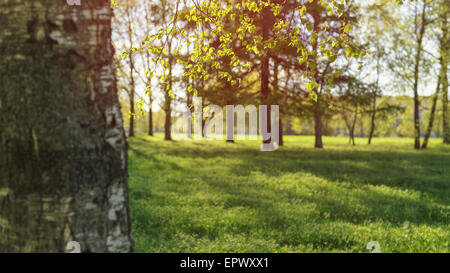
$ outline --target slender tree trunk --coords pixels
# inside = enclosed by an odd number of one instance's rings
[[[445,144],[450,144],[450,127],[449,120],[448,93],[448,79],[447,75],[444,76],[443,87],[443,140]]]
[[[448,93],[448,78],[446,74],[447,72],[444,74],[443,85],[443,113],[443,140],[445,144],[450,144],[450,127],[449,120]]]
[[[420,149],[420,143],[421,139],[420,130],[420,118],[419,113],[420,115],[420,102],[418,92],[418,77],[419,76],[415,75],[414,92],[414,129],[415,145],[415,149]],[[415,74],[418,74],[418,64],[415,69],[416,69]]]
[[[354,132],[355,124],[354,122],[350,123],[349,119],[343,113],[343,118],[345,123],[348,130],[349,137],[348,144],[353,144],[354,146]]]
[[[167,108],[166,107],[165,116],[165,140],[170,141],[172,140],[171,133],[171,107]]]
[[[358,109],[357,107],[355,114],[354,119],[351,126],[351,142],[354,147],[356,145],[355,140],[355,131],[358,115]]]
[[[323,147],[323,142],[322,138],[324,131],[322,120],[322,116],[324,111],[322,104],[321,89],[323,88],[322,83],[315,91],[317,94],[317,99],[315,103],[313,103],[314,120],[315,132],[315,148],[322,149]],[[313,44],[313,49],[316,53],[314,57],[314,63],[317,63],[317,56],[319,56],[318,44],[317,42]],[[316,72],[314,77],[316,83],[321,83],[318,73]],[[315,19],[314,26],[314,30],[318,32],[319,30],[319,24]]]
[[[130,137],[134,137],[135,133],[134,134],[135,128],[135,124],[134,122],[136,117],[135,116],[135,91],[134,82],[133,65],[133,61],[132,54],[131,52],[129,56],[130,64],[130,81],[131,79],[130,86],[130,93],[129,97],[130,103],[130,107],[129,126],[129,135]]]
[[[380,70],[381,70],[380,66],[381,56],[379,43],[377,43],[377,64],[376,71],[377,75],[376,86],[376,90],[372,93],[371,114],[371,121],[369,134],[368,143],[370,146],[372,143],[373,136],[375,132],[376,123],[377,105],[377,97],[379,93],[380,95]],[[377,33],[379,33],[379,29],[377,26]],[[379,18],[379,13],[378,15],[378,20]]]
[[[279,80],[278,76],[279,72],[279,61],[276,59],[274,59],[274,63],[273,76],[274,80],[273,81],[273,85],[274,93],[279,95],[277,95],[277,96],[280,101],[278,102],[279,106],[283,100],[283,95],[280,90],[279,85]],[[284,144],[283,139],[283,132],[282,119],[281,108],[280,106],[279,125],[279,141],[278,145],[281,146],[285,145]]]
[[[315,131],[315,148],[319,148],[319,149],[323,148],[322,133],[323,135],[322,114],[322,113],[320,105],[320,98],[318,98],[316,103],[314,105],[314,111]]]
[[[423,46],[422,44],[426,26],[426,4],[424,1],[421,16],[421,22],[419,28],[418,38],[417,43],[415,63],[414,72],[414,84],[413,88],[414,94],[414,127],[415,145],[415,149],[419,149],[421,148],[420,144],[421,140],[420,125],[420,102],[418,90],[419,80],[419,75],[420,63],[422,56]]]
[[[380,64],[380,57],[378,54],[377,59],[377,74],[376,91],[372,93],[371,112],[370,119],[371,119],[369,135],[368,140],[368,144],[371,145],[372,143],[373,136],[375,131],[377,108],[377,97],[379,90],[379,84]],[[379,51],[379,49],[376,50]]]
[[[279,146],[284,146],[283,133],[283,128],[282,119],[280,115],[279,124]]]
[[[270,50],[268,47],[261,62],[260,81],[261,79],[261,101],[263,105],[267,105],[267,132],[271,132],[271,109],[269,100],[270,90],[269,81],[270,83],[270,69],[269,65],[270,57]],[[270,33],[273,23],[272,19],[273,15],[269,7],[265,7],[261,12],[262,16],[261,20],[262,34],[263,41],[267,41],[269,39]],[[271,143],[271,139],[266,139],[268,140],[262,141],[265,143]]]
[[[357,105],[354,118],[352,126],[352,145],[354,146],[356,145],[355,140],[355,136],[356,126],[358,119],[358,114],[359,108]]]
[[[449,56],[450,48],[449,50],[448,26],[448,15],[446,12],[443,16],[442,32],[444,34],[440,42],[441,52],[441,56],[442,78],[441,76],[442,84],[442,93],[443,115],[443,142],[446,144],[450,144],[450,123],[449,118],[448,95],[448,90],[449,86],[448,79],[448,64]],[[448,3],[447,6],[448,11]]]
[[[166,88],[165,93],[165,105],[164,109],[165,113],[165,139],[166,141],[170,141],[172,140],[171,131],[171,124],[172,120],[171,116],[171,112],[172,106],[171,108],[172,98],[170,93],[169,95],[169,90],[172,90],[172,66],[173,62],[171,54],[172,54],[171,50],[169,49],[169,73],[168,79],[169,83],[168,82],[169,89]],[[169,48],[172,47],[169,44]]]
[[[349,144],[354,145],[355,145],[354,140],[354,132],[352,127],[350,127],[349,134]]]
[[[148,134],[149,136],[153,136],[153,108],[152,110],[153,103],[153,99],[151,91],[150,91],[148,95],[149,97],[149,109],[148,130]],[[152,26],[151,19],[152,15],[150,11],[150,7],[147,4],[150,4],[150,2],[146,2],[145,8],[146,28],[146,32],[147,34],[151,33],[151,24]],[[151,58],[150,53],[147,49],[146,51],[145,60],[143,60],[144,64],[146,64],[146,69],[150,70],[151,68]],[[144,76],[148,77],[146,81],[146,87],[149,88],[151,87],[151,79],[152,78],[147,75]]]
[[[352,140],[352,136],[351,127],[348,123],[347,125],[348,132],[349,136],[348,134],[349,137],[348,140],[348,144],[349,144],[353,143],[351,142]]]
[[[134,67],[133,52],[132,50],[129,54],[130,70],[129,74],[130,80],[130,92],[129,96],[130,104],[129,130],[129,135],[130,137],[134,137],[135,133],[135,98],[135,88],[134,71]],[[128,26],[128,36],[131,50],[133,47],[133,38],[132,19],[131,10],[130,6],[127,6]],[[126,4],[129,5],[131,4]]]
[[[439,96],[439,92],[441,83],[442,67],[441,69],[441,73],[438,79],[437,85],[436,92],[433,97],[431,110],[430,117],[427,130],[425,136],[424,141],[422,145],[422,149],[426,149],[428,144],[429,139],[431,135],[433,127],[435,116],[435,112],[437,107],[437,103]]]
[[[193,131],[193,125],[192,118],[194,109],[193,104],[193,92],[190,92],[188,86],[186,89],[186,109],[189,110],[190,116],[188,120],[188,129],[187,127],[188,133],[188,139],[192,139]],[[187,85],[189,86],[190,82],[191,84],[189,77],[187,77]],[[187,54],[188,56],[190,55],[189,46],[188,46],[187,50]],[[193,86],[195,84],[195,80],[193,80],[192,83]]]
[[[269,79],[270,75],[269,68],[269,57],[265,56],[262,62],[261,67],[261,87],[262,103],[263,105],[267,105],[267,132],[271,132],[271,109],[269,99],[270,90],[269,85]],[[271,139],[268,139],[263,142],[266,143],[271,143]]]
[[[4,19],[0,33],[0,120],[0,252],[64,252],[69,241],[79,242],[82,252],[129,252],[133,250],[128,201],[127,170],[127,146],[117,92],[111,40],[111,14],[110,1],[104,0],[85,1],[81,6],[70,6],[64,1],[44,0],[26,1],[0,1],[0,18]]]
[[[372,143],[372,139],[374,134],[375,129],[376,111],[376,104],[377,100],[376,98],[376,94],[372,95],[374,96],[372,103],[371,116],[371,125],[369,135],[368,143],[369,145]]]
[[[235,99],[234,99],[232,94],[226,96],[225,102],[225,106],[228,105],[234,105],[235,103]],[[235,92],[235,91],[232,85],[229,81],[226,81],[225,84],[225,88],[226,92],[231,92],[229,93]],[[225,58],[226,70],[227,71],[231,71],[232,69],[230,64],[231,58]],[[234,133],[233,134],[233,138],[232,140],[226,139],[226,143],[235,143],[234,137]],[[234,131],[234,127],[233,130]],[[234,117],[233,118],[234,120]]]
[[[153,136],[153,120],[152,103],[152,99],[150,98],[149,108],[149,112],[148,129],[148,134],[149,136]]]
[[[186,99],[187,109],[191,114],[188,121],[188,138],[191,139],[192,139],[192,133],[193,135],[192,128],[193,130],[192,121],[192,113],[194,109],[193,108],[193,96],[192,92],[189,92],[187,88],[186,90]],[[189,82],[189,79],[188,80]]]

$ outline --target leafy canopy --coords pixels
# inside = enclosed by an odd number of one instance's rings
[[[314,79],[318,60],[325,58],[332,62],[336,60],[339,54],[344,54],[349,58],[359,58],[367,54],[358,45],[350,40],[349,35],[352,31],[353,25],[346,21],[344,14],[350,0],[307,0],[301,1],[273,0],[177,0],[175,9],[172,15],[171,24],[159,28],[155,33],[146,35],[139,48],[134,47],[117,55],[120,60],[136,52],[147,50],[151,53],[155,69],[159,66],[163,72],[160,78],[160,82],[166,82],[169,63],[164,56],[168,54],[167,47],[170,40],[177,39],[181,41],[181,45],[172,54],[180,57],[180,52],[189,47],[191,54],[188,60],[178,58],[176,62],[184,66],[185,76],[190,79],[208,80],[209,76],[207,69],[209,65],[221,72],[221,64],[218,59],[229,56],[231,68],[246,71],[253,69],[250,62],[241,60],[233,49],[233,42],[239,40],[249,55],[263,57],[281,41],[296,50],[299,63],[304,65],[309,81],[306,85],[309,91],[313,93],[318,86]],[[327,21],[318,25],[314,24],[314,17],[307,11],[307,4],[315,2],[321,6],[327,15],[336,19],[332,27]],[[273,23],[270,38],[264,37],[260,30],[260,24],[269,10],[275,19]],[[287,7],[288,1],[290,9],[295,4],[296,22],[288,22],[281,16],[283,9]],[[231,74],[225,71],[219,74],[233,85],[237,83]],[[225,26],[225,20],[232,20],[236,25],[235,31],[231,32]],[[340,71],[334,70],[332,75],[328,75],[330,87],[332,87],[333,79],[339,75]],[[189,31],[182,24],[186,22],[195,26],[195,32]],[[147,70],[144,74],[151,79],[154,75],[154,71]],[[194,86],[188,86],[188,90],[197,94]],[[329,27],[337,28],[339,32],[333,31],[326,31]],[[113,6],[121,5],[115,1],[110,0]],[[403,1],[397,0],[398,5]],[[151,92],[149,86],[146,91]]]

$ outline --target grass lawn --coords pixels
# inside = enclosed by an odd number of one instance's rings
[[[347,138],[324,138],[326,148],[321,151],[313,149],[313,137],[293,136],[285,137],[286,146],[274,152],[259,152],[259,142],[247,141],[230,144],[214,141],[179,141],[171,143],[163,141],[161,135],[152,138],[142,135],[130,139],[129,162],[130,201],[136,252],[367,252],[366,247],[370,241],[377,241],[381,246],[381,252],[449,252],[450,226],[450,147],[440,144],[441,140],[433,140],[428,151],[414,151],[412,139],[375,139],[373,146],[368,146],[365,139],[357,139],[357,147],[347,145]]]

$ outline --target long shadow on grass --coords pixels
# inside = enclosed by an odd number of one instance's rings
[[[212,145],[183,145],[176,143],[169,148],[164,146],[152,145],[149,152],[142,152],[138,145],[130,150],[141,160],[159,161],[152,155],[160,153],[191,160],[198,158],[206,159],[220,156],[226,158],[239,158],[241,163],[230,165],[230,171],[233,175],[231,179],[226,177],[215,177],[199,174],[197,178],[208,184],[207,191],[213,191],[224,200],[224,208],[243,207],[256,213],[251,215],[257,218],[258,226],[266,226],[270,230],[277,230],[282,234],[287,230],[304,230],[306,235],[311,227],[322,228],[323,233],[333,237],[319,236],[315,239],[303,238],[303,232],[295,232],[287,239],[283,236],[276,238],[278,243],[285,245],[293,245],[308,241],[320,246],[325,239],[329,247],[345,249],[349,245],[356,244],[352,241],[342,241],[332,232],[324,229],[323,221],[345,222],[355,224],[382,221],[395,225],[400,225],[406,222],[431,226],[441,226],[449,221],[448,197],[450,176],[447,167],[450,162],[450,156],[446,155],[403,153],[356,151],[338,151],[332,150],[320,151],[309,149],[280,150],[272,153],[262,153],[254,149],[235,145],[228,149],[216,148]],[[340,188],[347,187],[343,192],[351,192],[352,188],[361,189],[356,196],[344,196],[331,192],[322,184],[316,185],[315,194],[301,191],[297,192],[290,189],[281,189],[258,184],[252,177],[253,172],[259,172],[272,179],[285,174],[308,173],[330,182],[341,183]],[[428,196],[433,200],[413,199],[380,192],[366,185],[386,185],[387,187],[420,191]],[[239,230],[251,233],[255,227],[242,225]],[[301,206],[314,205],[312,210],[301,211]],[[139,145],[150,145],[149,141],[139,140]],[[180,169],[178,164],[170,168]],[[297,183],[302,184],[301,177]],[[160,162],[161,166],[168,164]]]
[[[441,154],[401,152],[345,150],[318,150],[305,148],[301,149],[297,148],[282,149],[274,152],[261,152],[253,148],[232,144],[218,148],[210,144],[192,142],[194,145],[187,146],[179,142],[169,143],[170,148],[153,143],[141,138],[137,139],[139,145],[151,146],[151,153],[145,153],[133,146],[130,149],[139,157],[156,162],[163,168],[182,169],[177,164],[166,162],[160,162],[152,155],[162,153],[171,156],[191,159],[200,158],[204,159],[220,157],[225,158],[237,158],[244,163],[237,163],[231,166],[230,173],[242,177],[248,177],[254,172],[259,172],[270,177],[278,177],[284,174],[295,173],[309,173],[332,182],[345,182],[356,186],[373,185],[384,185],[388,187],[406,190],[415,190],[427,195],[435,202],[446,206],[450,206],[450,174],[449,170],[450,162],[450,155]]]
[[[161,162],[155,155],[164,151],[163,147],[152,147],[150,152],[144,152],[145,149],[144,149],[138,145],[130,145],[129,150],[130,151],[134,153],[138,159],[139,160],[143,160],[145,161],[153,164],[155,169],[159,169],[164,170],[162,169],[182,170],[182,168],[178,165],[172,162]],[[136,140],[135,143],[139,143]]]
[[[347,187],[341,192],[330,192],[330,188],[320,185],[314,186],[314,194],[309,191],[296,191],[292,188],[282,189],[271,187],[266,185],[260,186],[256,183],[252,183],[252,178],[243,178],[239,181],[231,182],[225,179],[203,179],[222,196],[227,196],[226,207],[240,206],[261,211],[260,215],[271,215],[271,219],[264,219],[273,224],[274,228],[292,224],[282,220],[286,216],[285,209],[278,202],[286,204],[290,207],[301,207],[313,204],[319,215],[315,215],[315,219],[309,220],[320,221],[323,217],[336,221],[342,221],[359,224],[366,221],[374,222],[383,221],[396,225],[406,222],[421,224],[425,223],[433,225],[448,224],[450,210],[438,204],[384,193],[365,187],[353,194],[351,186],[342,184],[338,187]],[[301,188],[301,181],[299,182]]]
[[[194,158],[199,157],[205,159],[220,156],[224,158],[240,158],[244,164],[235,164],[231,170],[234,175],[247,176],[256,171],[263,173],[268,176],[278,176],[288,173],[307,172],[334,182],[343,182],[359,184],[382,185],[403,189],[421,191],[444,205],[450,205],[450,155],[423,153],[410,153],[404,152],[400,153],[381,151],[343,151],[329,150],[319,151],[312,149],[301,149],[283,150],[263,153],[251,148],[243,148],[224,150],[220,150],[210,146],[197,148],[180,146],[179,149],[173,149],[164,152],[168,155],[185,158]]]
[[[216,149],[211,145],[198,147],[182,147],[165,152],[170,155],[185,158],[192,158],[199,157],[205,159],[220,156],[224,158],[239,158],[243,163],[234,164],[230,170],[234,175],[246,177],[257,171],[269,177],[276,177],[291,173],[308,173],[335,183],[343,182],[359,187],[366,185],[384,185],[391,188],[417,191],[433,201],[417,201],[393,196],[386,198],[380,195],[376,198],[369,198],[360,201],[367,206],[374,208],[374,217],[383,213],[391,206],[392,210],[415,208],[421,219],[404,219],[400,214],[395,213],[401,221],[406,220],[411,222],[436,221],[442,222],[449,218],[450,174],[449,170],[450,162],[450,155],[441,154],[401,152],[342,150],[344,151],[328,150],[320,151],[312,149],[299,149],[281,150],[270,153],[263,153],[251,148],[242,147],[227,149]],[[430,202],[444,207],[430,207]],[[378,195],[372,191],[371,197]],[[379,200],[385,200],[380,205]],[[439,210],[444,210],[443,215]],[[386,199],[391,201],[386,203]],[[392,217],[391,221],[396,221]]]

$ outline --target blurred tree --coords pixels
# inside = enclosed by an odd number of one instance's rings
[[[443,140],[445,144],[450,144],[450,126],[448,100],[449,85],[448,80],[448,67],[450,56],[450,36],[448,33],[448,18],[450,10],[450,5],[449,1],[442,0],[444,1],[439,1],[440,4],[438,10],[438,20],[440,25],[441,31],[441,35],[439,39],[441,59],[441,76],[440,78],[442,86],[442,94],[443,116]]]
[[[129,136],[133,137],[135,133],[135,123],[136,115],[135,111],[136,97],[136,93],[135,64],[136,66],[135,54],[132,53],[136,51],[136,24],[137,26],[136,17],[137,13],[136,8],[136,0],[125,0],[115,9],[114,24],[115,31],[120,37],[120,41],[124,43],[124,44],[120,46],[121,50],[130,49],[131,54],[127,53],[126,56],[128,73],[125,78],[120,78],[128,81],[121,87],[127,92],[129,99],[129,106],[130,110],[129,115]],[[123,65],[120,69],[126,69]]]
[[[363,9],[364,16],[360,19],[364,26],[359,28],[359,34],[360,38],[367,41],[371,53],[368,57],[370,63],[365,65],[368,66],[368,69],[375,70],[376,74],[375,87],[372,91],[371,95],[370,120],[370,129],[368,139],[368,144],[370,145],[376,129],[377,107],[377,100],[382,94],[382,89],[380,81],[384,67],[384,59],[386,56],[386,46],[382,44],[386,41],[385,33],[387,28],[390,26],[393,19],[390,14],[390,10],[392,7],[390,0],[377,0],[368,3]]]
[[[358,16],[358,11],[354,5],[346,5],[341,11],[340,16],[328,13],[326,8],[317,1],[313,1],[304,4],[306,20],[299,22],[307,27],[302,32],[302,43],[307,47],[311,53],[309,57],[303,54],[297,62],[301,65],[296,68],[300,73],[303,78],[312,77],[312,81],[305,84],[304,80],[296,88],[303,94],[309,94],[307,103],[301,107],[306,107],[312,115],[314,121],[315,143],[315,148],[323,148],[322,136],[326,133],[323,120],[327,113],[327,109],[331,106],[332,98],[330,94],[336,82],[345,81],[346,77],[342,78],[342,71],[346,69],[347,60],[353,58],[358,58],[364,54],[354,42],[354,38],[349,33],[352,27],[352,24],[356,23]],[[339,37],[343,28],[347,34],[345,42],[339,42]],[[329,49],[323,43],[327,40],[334,41]],[[307,73],[310,69],[313,73]],[[313,30],[311,33],[308,28]]]
[[[369,86],[365,84],[360,80],[353,76],[349,76],[344,79],[341,79],[339,83],[340,90],[341,90],[337,98],[337,103],[332,107],[340,113],[347,127],[349,135],[349,143],[355,146],[355,130],[358,119],[366,110],[373,102],[373,90],[377,86]]]
[[[165,140],[170,141],[172,140],[171,132],[172,118],[172,100],[174,96],[173,86],[174,82],[173,70],[175,63],[174,49],[176,41],[174,33],[159,33],[161,38],[160,43],[155,46],[160,48],[153,52],[156,53],[155,61],[159,60],[161,65],[161,72],[159,76],[161,89],[164,95],[164,101],[162,107],[166,115],[165,120],[165,126],[164,130],[165,134]],[[173,1],[161,0],[157,1],[152,1],[150,6],[152,17],[151,23],[156,27],[169,28],[172,23],[173,25],[173,19],[178,11],[178,3],[173,3]]]
[[[415,0],[405,2],[407,7],[406,11],[413,16],[402,18],[398,18],[398,25],[393,25],[393,30],[394,48],[391,49],[391,53],[394,54],[390,67],[401,79],[401,80],[409,85],[413,92],[414,100],[414,129],[415,149],[421,149],[421,134],[420,105],[419,88],[421,77],[421,72],[425,72],[430,69],[431,65],[429,61],[424,56],[424,42],[427,37],[427,29],[432,22],[431,17],[431,6],[428,0]]]
[[[441,70],[439,77],[438,75],[437,86],[436,91],[432,99],[432,104],[430,116],[426,133],[425,134],[424,140],[422,144],[422,149],[426,149],[427,148],[429,139],[431,135],[434,123],[436,109],[437,107],[437,102],[439,97],[441,84],[442,70],[443,70],[441,67],[440,71]]]

